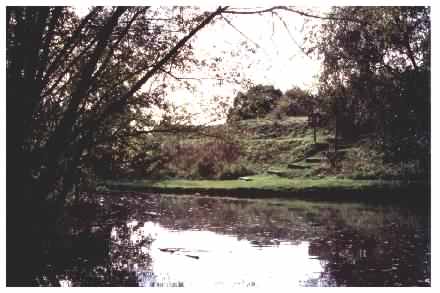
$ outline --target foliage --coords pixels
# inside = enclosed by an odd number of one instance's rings
[[[407,160],[407,162],[385,162],[386,155],[379,140],[375,134],[365,135],[359,140],[355,142],[341,141],[341,148],[338,152],[336,162],[332,165],[329,149],[333,142],[333,135],[323,126],[317,128],[317,137],[318,143],[314,144],[313,135],[313,130],[308,126],[306,117],[288,117],[282,120],[258,119],[251,119],[240,121],[229,127],[237,129],[227,141],[210,139],[196,134],[174,140],[170,137],[163,143],[162,150],[155,155],[169,159],[161,161],[160,166],[154,173],[150,173],[146,178],[165,179],[183,178],[192,179],[223,179],[236,178],[253,174],[261,174],[279,172],[278,176],[294,179],[322,178],[328,176],[336,176],[341,178],[415,180],[428,178],[428,171],[419,160]],[[304,161],[309,157],[317,157],[322,161],[314,163]]]
[[[235,98],[233,105],[228,114],[228,121],[234,121],[251,119],[269,117],[279,119],[291,116],[307,116],[318,106],[318,99],[314,97],[311,93],[296,86],[286,91],[285,94],[271,86],[256,85],[252,87],[244,94],[240,92]]]
[[[346,158],[341,161],[341,167],[340,174],[345,174],[347,177],[355,179],[371,179],[376,178],[392,180],[393,179],[422,180],[428,177],[428,170],[423,166],[419,160],[410,160],[399,162],[384,162],[385,153],[381,151],[381,147],[373,147],[371,142],[367,142],[363,141],[356,144],[356,146],[349,150],[347,152]]]
[[[287,116],[308,116],[317,106],[317,100],[307,91],[296,86],[286,91],[286,93],[280,98],[275,107],[270,114],[275,118],[280,119]]]
[[[213,179],[231,175],[245,173],[249,174],[249,171],[235,165],[242,153],[240,145],[235,141],[228,141],[221,139],[210,139],[204,138],[180,140],[167,138],[162,144],[158,155],[167,159],[162,161],[160,168],[160,172],[167,170],[172,177],[189,178],[209,178]],[[161,174],[151,173],[149,177],[160,177]]]
[[[320,178],[328,176],[336,176],[342,178],[367,179],[379,179],[417,180],[429,177],[426,168],[417,160],[409,160],[405,162],[385,162],[385,155],[380,142],[373,133],[353,143],[345,143],[345,147],[338,152],[337,162],[334,167],[328,157],[328,151],[334,136],[322,126],[317,129],[317,145],[313,139],[313,131],[307,124],[307,120],[303,117],[289,117],[280,121],[267,119],[250,119],[241,121],[227,128],[231,135],[228,139],[210,138],[197,133],[175,136],[153,136],[150,141],[157,140],[158,144],[154,152],[148,150],[143,156],[157,159],[148,164],[138,164],[139,170],[129,164],[121,165],[120,175],[112,178],[129,178],[134,179],[149,178],[157,180],[181,178],[192,179],[234,179],[239,177],[277,171],[279,176],[293,179]],[[215,134],[210,128],[220,131],[226,129],[225,125],[221,127],[214,126],[205,128],[207,133]],[[322,158],[321,162],[309,163],[304,160],[309,157]]]
[[[227,164],[223,166],[223,168],[220,173],[217,177],[222,180],[229,179],[236,179],[240,177],[252,175],[256,174],[255,173],[242,163],[237,163],[233,164]]]
[[[234,121],[258,118],[264,118],[267,114],[273,110],[276,104],[282,95],[282,91],[275,89],[273,86],[257,85],[252,87],[245,93],[239,92],[234,99],[233,105],[228,113],[227,120],[231,122]]]
[[[150,107],[166,108],[163,96],[168,74],[172,71],[182,71],[190,64],[195,64],[190,39],[225,9],[220,7],[211,13],[185,7],[92,7],[87,15],[80,19],[69,7],[10,7],[6,9],[7,34],[6,51],[7,105],[8,195],[8,249],[14,256],[14,265],[8,266],[8,284],[24,284],[32,279],[30,275],[42,252],[49,249],[36,239],[52,232],[53,226],[61,216],[66,196],[79,181],[78,167],[90,167],[91,162],[100,156],[104,159],[116,149],[112,147],[126,143],[128,138],[154,126],[151,116],[145,114]],[[34,244],[23,241],[22,237],[35,240]],[[27,230],[33,234],[25,235]]]
[[[387,153],[387,159],[397,161],[418,158],[427,166],[427,155],[429,151],[430,121],[430,8],[417,6],[419,7],[333,7],[329,16],[340,20],[330,19],[321,24],[319,37],[310,35],[308,39],[311,51],[315,51],[323,60],[323,72],[320,78],[321,82],[320,95],[329,97],[327,114],[336,118],[339,134],[345,137],[354,137],[363,132],[376,132]]]

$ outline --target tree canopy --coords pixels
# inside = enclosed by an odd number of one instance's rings
[[[399,159],[408,159],[421,154],[426,154],[429,149],[430,125],[430,7],[333,7],[329,14],[332,18],[345,19],[341,20],[328,19],[319,28],[320,37],[316,37],[316,32],[310,32],[308,39],[310,52],[314,51],[323,61],[323,71],[320,77],[320,96],[332,97],[328,111],[337,111],[342,134],[350,137],[363,132],[374,131],[380,134],[384,148]]]
[[[233,105],[230,110],[228,114],[228,120],[230,121],[246,119],[260,118],[265,116],[274,109],[275,105],[282,95],[282,92],[272,86],[257,85],[252,87],[245,93],[239,92],[234,99]]]

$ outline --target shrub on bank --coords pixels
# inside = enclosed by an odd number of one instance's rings
[[[236,179],[240,177],[256,174],[252,170],[245,166],[241,164],[229,164],[224,166],[223,165],[222,171],[217,174],[217,178],[220,179]]]

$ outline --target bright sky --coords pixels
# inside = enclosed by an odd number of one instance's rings
[[[279,11],[281,19],[270,14],[258,15],[225,15],[234,28],[223,19],[199,32],[194,43],[195,54],[199,56],[214,57],[223,57],[223,61],[220,65],[222,71],[240,73],[241,77],[249,79],[255,84],[272,85],[284,92],[296,85],[305,89],[314,89],[320,70],[320,62],[305,55],[299,47],[302,43],[305,31],[302,31],[304,23],[304,17],[288,12]],[[216,85],[208,81],[203,81],[197,84],[197,92],[191,93],[182,88],[170,95],[172,100],[179,106],[185,106],[193,113],[205,113],[196,117],[196,121],[211,121],[213,108],[212,103],[212,97],[217,96],[228,97],[231,104],[234,96],[242,89],[240,85],[223,83],[222,85]],[[213,72],[205,71],[203,72],[193,72],[192,76],[213,76]],[[250,52],[240,43],[247,41],[251,48],[255,49],[254,53]],[[229,52],[237,52],[238,56],[233,57]],[[325,9],[321,7],[318,11],[322,12]]]
[[[197,54],[217,56],[222,56],[222,50],[229,51],[240,50],[240,43],[248,38],[250,46],[255,48],[255,54],[244,54],[245,48],[241,48],[244,57],[230,58],[230,63],[239,63],[244,76],[251,79],[256,83],[267,83],[272,84],[284,91],[295,85],[303,87],[312,87],[314,75],[319,73],[320,64],[316,60],[312,60],[301,51],[297,44],[302,44],[303,36],[302,28],[304,24],[304,18],[292,13],[280,11],[278,12],[290,31],[287,31],[282,21],[276,16],[269,14],[261,15],[224,15],[240,32],[235,29],[225,21],[222,20],[200,32],[195,46]]]

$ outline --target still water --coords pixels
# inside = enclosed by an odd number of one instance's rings
[[[355,203],[308,203],[303,201],[247,200],[184,196],[144,195],[132,193],[119,195],[111,194],[96,195],[87,212],[87,205],[69,211],[71,229],[64,246],[63,257],[50,264],[40,278],[41,283],[52,281],[62,286],[133,286],[156,287],[270,287],[326,286],[430,286],[430,229],[428,212],[401,207],[377,206]]]
[[[240,239],[231,235],[225,235],[208,231],[174,231],[152,222],[145,222],[139,231],[130,238],[134,244],[145,236],[155,239],[148,248],[144,248],[142,252],[150,255],[152,261],[149,265],[143,266],[136,263],[130,263],[130,270],[135,271],[139,279],[139,286],[183,286],[188,287],[201,286],[205,287],[212,286],[280,286],[303,285],[310,280],[318,280],[323,270],[323,264],[319,259],[309,256],[309,242],[303,241],[295,244],[285,241],[279,241],[275,244],[269,245],[256,245],[248,240]],[[115,232],[115,241],[120,240]]]

